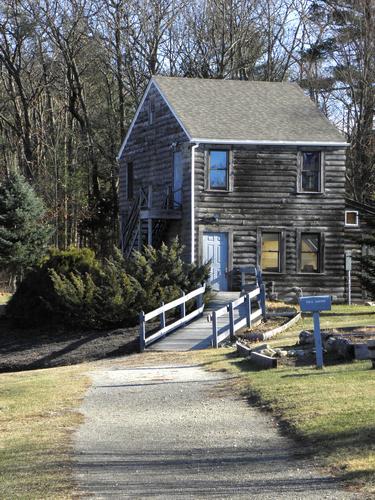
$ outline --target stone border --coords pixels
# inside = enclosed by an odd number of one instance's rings
[[[255,332],[246,337],[248,338],[246,339],[257,341],[263,341],[267,340],[271,338],[277,334],[283,332],[296,323],[301,319],[301,313],[297,312],[291,319],[282,325],[278,327],[263,333],[257,333]]]
[[[278,364],[278,359],[268,356],[262,354],[252,350],[237,340],[236,345],[237,349],[237,353],[244,357],[249,358],[250,361],[260,368],[267,369],[273,368],[277,368]]]

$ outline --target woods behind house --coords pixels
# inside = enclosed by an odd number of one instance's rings
[[[2,0],[0,8],[0,175],[18,171],[28,179],[48,207],[48,217],[55,228],[53,244],[63,248],[71,244],[88,245],[105,255],[112,244],[118,242],[117,152],[150,76],[154,74],[210,78],[250,79],[272,81],[292,80],[300,84],[321,109],[347,136],[352,145],[348,155],[347,188],[349,196],[361,201],[373,198],[375,182],[373,118],[374,106],[374,3],[370,0],[333,0],[328,2],[317,0],[163,0]]]

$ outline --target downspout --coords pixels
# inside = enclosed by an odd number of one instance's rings
[[[192,146],[191,151],[191,263],[195,263],[195,151],[199,144],[198,142]]]

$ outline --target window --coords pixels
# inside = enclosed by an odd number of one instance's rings
[[[127,166],[127,176],[126,180],[127,190],[127,198],[128,200],[132,200],[134,196],[134,180],[133,163],[128,163]]]
[[[300,272],[305,273],[316,273],[320,272],[321,266],[320,267],[321,259],[321,235],[318,233],[301,233],[300,252]]]
[[[321,158],[321,153],[318,151],[304,151],[301,152],[300,183],[300,192],[306,192],[313,193],[322,191]]]
[[[280,272],[280,233],[272,233],[262,232],[261,255],[261,267],[262,271],[267,272]]]
[[[148,119],[149,125],[152,125],[154,123],[155,117],[155,100],[152,98],[149,99],[148,112]]]
[[[229,171],[228,151],[224,150],[211,150],[209,153],[209,174],[208,178],[209,182],[208,188],[214,190],[229,190],[229,180],[228,169]]]
[[[345,225],[347,226],[358,227],[359,223],[358,211],[345,211]]]

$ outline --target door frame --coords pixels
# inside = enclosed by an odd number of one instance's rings
[[[226,233],[227,235],[228,249],[227,253],[228,257],[228,273],[227,277],[228,285],[228,291],[232,291],[233,279],[233,228],[224,225],[216,224],[198,224],[198,261],[201,266],[203,263],[203,234],[207,232],[210,233]]]

